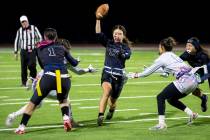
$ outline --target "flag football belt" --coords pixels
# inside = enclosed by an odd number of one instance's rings
[[[46,74],[46,75],[56,76],[56,72],[54,73],[54,72],[46,72],[44,74]],[[69,74],[60,74],[61,78],[69,78],[70,77]],[[56,70],[57,71],[57,70]],[[60,70],[59,71],[60,71]]]
[[[62,74],[61,75],[60,70],[55,70],[55,73],[52,72],[48,72],[44,73],[44,74],[52,76],[55,76],[56,78],[56,82],[57,92],[58,94],[62,93],[61,80],[61,78],[69,78],[69,75],[67,74]],[[42,96],[41,90],[40,87],[40,80],[42,79],[39,79],[37,83],[36,89],[37,89],[38,96]]]

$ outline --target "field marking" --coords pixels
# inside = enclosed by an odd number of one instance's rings
[[[157,111],[156,113],[139,113],[140,116],[149,115],[157,115]]]
[[[72,106],[82,105],[80,103],[71,103],[71,107]],[[59,106],[58,102],[57,104],[50,104],[50,106]]]
[[[156,96],[157,95],[153,95],[149,96],[129,96],[125,97],[127,96],[123,97],[124,96],[120,97],[118,98],[120,99],[137,99],[141,98],[139,99],[144,98],[155,98]],[[90,101],[99,101],[100,98],[86,98],[82,99],[74,99],[70,100],[71,102],[75,102]],[[27,100],[29,101],[29,98],[23,98],[19,99],[4,99],[1,101],[8,101],[6,102],[11,101],[23,101]],[[17,103],[0,103],[0,106],[7,105],[20,104],[24,104],[29,102],[15,102]],[[46,103],[57,103],[57,100],[53,100],[45,99],[43,101]],[[210,94],[210,93],[204,93],[206,94]],[[191,93],[190,96],[192,95]],[[5,97],[7,97],[6,95]]]
[[[152,83],[159,84],[173,82],[171,81],[143,81],[139,82],[127,82],[126,85],[130,85],[145,84],[151,84]],[[92,86],[99,86],[102,84],[74,84],[76,85],[72,84],[72,87],[77,87]],[[26,89],[26,87],[6,87],[4,88],[0,88],[0,90],[4,90],[17,89]]]
[[[92,109],[99,108],[99,106],[86,106],[82,107],[79,107],[79,109]]]
[[[157,116],[156,118],[140,119],[131,120],[123,121],[112,121],[106,122],[106,121],[103,123],[108,124],[113,124],[128,123],[143,122],[158,121],[158,120]],[[63,125],[44,125],[40,126],[36,126],[26,127],[26,130],[33,129],[42,128],[40,129],[44,128],[42,129],[47,128],[63,128]],[[188,117],[174,117],[170,118],[166,118],[166,120],[175,120],[188,119]],[[1,127],[0,132],[3,131],[13,131],[17,128],[2,128]],[[210,118],[210,116],[199,115],[198,118],[198,119],[201,118]],[[88,124],[83,124],[83,127],[90,125],[94,125],[97,123],[86,123]],[[147,129],[146,127],[145,129]],[[96,127],[97,129],[97,126]]]
[[[20,79],[20,77],[5,77],[7,78],[1,77],[0,80],[13,80]]]
[[[14,103],[0,103],[0,106],[9,105],[14,105],[23,104],[27,104],[29,102],[18,102]]]
[[[130,108],[132,109],[117,109],[116,112],[121,112],[132,111],[136,111],[140,109],[134,109]]]
[[[0,99],[8,98],[8,96],[0,96]]]

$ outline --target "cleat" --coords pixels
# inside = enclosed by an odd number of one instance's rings
[[[25,125],[22,124],[20,125],[19,126],[15,131],[16,134],[20,135],[25,133]]]
[[[194,120],[198,117],[198,113],[192,113],[194,114],[190,115],[188,120],[187,125],[191,125],[193,123],[193,119]]]
[[[29,90],[32,88],[32,84],[34,79],[32,77],[28,78],[28,79],[26,83],[26,89]]]
[[[104,116],[99,116],[97,120],[97,122],[98,126],[102,126],[103,120],[104,120]]]
[[[106,116],[106,120],[111,120],[113,116],[114,112],[115,111],[111,112],[108,112]]]
[[[165,123],[163,124],[158,124],[148,129],[152,131],[165,130],[167,129],[167,125]]]
[[[206,112],[207,110],[207,106],[208,96],[207,95],[203,95],[201,98],[202,102],[201,103],[201,108],[202,112]]]
[[[66,132],[71,131],[71,127],[72,128],[71,122],[68,116],[66,115],[64,115],[63,119],[64,125],[64,129]]]
[[[8,115],[6,119],[5,124],[7,127],[11,127],[15,119],[15,117],[14,113],[12,113]]]

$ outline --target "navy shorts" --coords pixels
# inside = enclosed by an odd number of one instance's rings
[[[43,96],[38,96],[37,89],[35,90],[33,95],[30,100],[32,102],[36,105],[37,105],[48,95],[51,90],[57,90],[56,81],[56,77],[54,76],[52,76],[44,74],[41,79],[39,84],[42,95]],[[71,82],[69,78],[61,78],[61,81],[62,93],[57,94],[57,98],[60,103],[62,103],[64,99],[67,99],[68,98],[68,94],[71,86]]]
[[[112,92],[111,90],[110,96],[115,99],[117,99],[120,95],[123,88],[123,86],[125,82],[125,77],[121,76],[119,76],[113,75],[104,71],[103,71],[101,79],[101,84],[104,82],[108,82],[110,83],[112,87]]]

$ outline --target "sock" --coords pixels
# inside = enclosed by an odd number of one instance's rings
[[[109,112],[112,113],[116,110],[114,109],[109,109]]]
[[[73,119],[73,114],[71,110],[71,105],[69,105],[69,116],[72,121]]]
[[[159,124],[165,124],[165,115],[159,115]]]
[[[69,116],[70,108],[67,106],[65,106],[61,108],[62,116],[66,115]]]
[[[14,114],[14,118],[15,117],[22,115],[23,115],[27,105],[24,106],[17,111],[12,114]]]
[[[22,124],[26,126],[31,116],[31,115],[24,113],[20,124]]]
[[[98,117],[100,116],[104,116],[104,113],[100,113],[99,112]]]
[[[187,107],[184,109],[184,112],[188,113],[186,114],[190,116],[193,114],[192,110]]]

